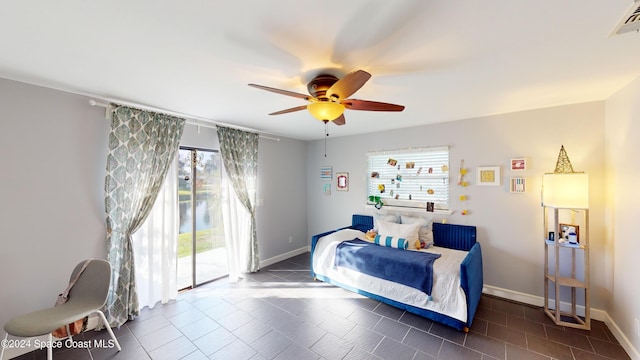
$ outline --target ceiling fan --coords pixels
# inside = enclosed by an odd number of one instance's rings
[[[310,95],[302,94],[285,90],[254,84],[247,84],[256,88],[302,99],[308,101],[309,104],[295,107],[271,113],[268,115],[278,115],[307,109],[314,117],[326,123],[330,121],[338,125],[344,125],[346,121],[343,113],[345,109],[355,110],[376,111],[394,111],[398,112],[403,110],[404,106],[400,105],[366,100],[350,99],[348,97],[355,93],[369,80],[371,76],[368,72],[361,70],[357,70],[347,74],[340,79],[333,75],[325,73],[321,73],[310,80],[307,86]]]

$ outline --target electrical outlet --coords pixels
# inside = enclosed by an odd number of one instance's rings
[[[293,242],[292,235],[291,237],[290,235],[288,240],[290,244]]]

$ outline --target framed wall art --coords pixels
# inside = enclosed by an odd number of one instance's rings
[[[331,180],[332,178],[332,176],[333,170],[331,166],[322,166],[320,170],[320,174],[321,180]]]
[[[511,171],[522,171],[526,170],[526,158],[515,158],[511,159]]]
[[[336,190],[341,191],[348,191],[349,189],[349,176],[347,172],[337,172],[336,175],[337,183]]]
[[[524,193],[526,190],[526,179],[522,177],[511,177],[510,180],[510,192],[513,193]]]
[[[500,166],[491,166],[489,167],[476,167],[476,185],[483,186],[500,186]]]

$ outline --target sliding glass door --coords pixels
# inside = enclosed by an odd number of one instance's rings
[[[221,197],[221,160],[218,151],[181,147],[179,153],[178,189],[180,213],[180,223],[178,243],[178,289],[191,288],[227,275],[228,271],[223,229],[222,214],[220,205]]]

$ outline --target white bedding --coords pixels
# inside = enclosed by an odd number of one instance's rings
[[[433,275],[432,300],[429,300],[428,295],[414,288],[386,280],[374,277],[341,267],[334,267],[336,246],[341,242],[356,239],[366,240],[365,234],[361,231],[350,229],[343,229],[318,239],[313,255],[313,269],[316,274],[325,276],[340,283],[377,295],[420,308],[447,315],[463,322],[467,322],[467,307],[465,295],[460,285],[460,265],[468,252],[440,247],[432,246],[427,249],[405,251],[422,251],[441,254],[442,256],[433,263]]]

